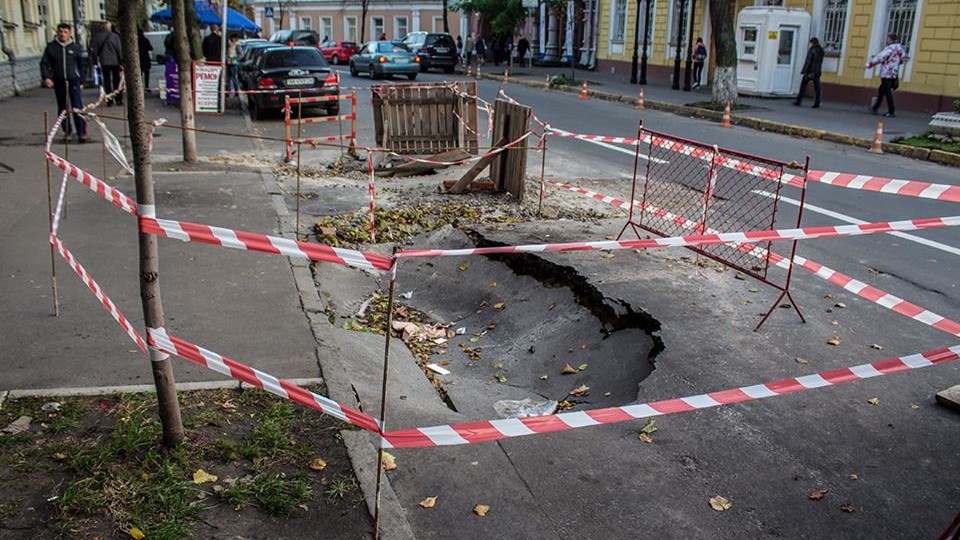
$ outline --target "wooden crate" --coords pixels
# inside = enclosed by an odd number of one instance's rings
[[[393,85],[380,85],[372,88],[372,103],[377,145],[400,154],[415,155],[431,155],[460,148],[472,154],[478,153],[478,115],[476,99],[477,86],[475,82],[452,82],[447,85],[409,83]]]

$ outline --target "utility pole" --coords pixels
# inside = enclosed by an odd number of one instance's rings
[[[691,0],[691,5],[689,13],[688,35],[687,54],[684,71],[684,83],[683,90],[688,92],[691,91],[692,67],[692,55],[694,23],[696,8],[696,0]]]
[[[676,0],[679,7],[677,22],[677,28],[675,38],[676,42],[673,78],[671,88],[675,90],[680,89],[681,54],[681,48],[683,33],[684,12],[685,0]]]
[[[645,0],[645,14],[644,23],[643,48],[641,62],[639,84],[646,85],[647,83],[647,76],[648,46],[649,48],[648,39],[650,34],[649,30],[650,16],[650,0]]]
[[[192,72],[192,64],[185,9],[185,0],[171,0],[174,28],[175,55],[178,69],[182,138],[183,161],[189,163],[195,163],[198,158],[197,153],[193,103]]]
[[[637,74],[638,70],[639,42],[639,26],[641,0],[636,0],[636,12],[634,28],[634,38],[632,59],[631,66],[631,71],[630,84],[638,84]]]
[[[153,212],[155,201],[147,125],[145,118],[144,90],[139,63],[137,25],[138,0],[120,0],[119,8],[124,74],[127,91],[126,103],[133,154],[138,212],[142,215]],[[158,410],[162,427],[164,448],[172,448],[184,440],[184,433],[171,362],[169,356],[151,347],[149,352],[153,377],[157,392]],[[164,328],[164,318],[159,286],[158,237],[140,232],[139,237],[140,271],[140,291],[146,328]]]

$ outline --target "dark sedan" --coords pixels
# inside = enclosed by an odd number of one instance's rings
[[[264,90],[269,92],[249,94],[250,114],[256,119],[262,119],[269,110],[281,109],[284,104],[284,95],[307,97],[334,96],[339,93],[339,83],[336,73],[332,72],[319,50],[315,47],[279,47],[265,50],[255,63],[249,82],[252,90]],[[339,101],[331,101],[320,104],[330,114],[339,114]]]

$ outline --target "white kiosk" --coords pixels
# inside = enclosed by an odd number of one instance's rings
[[[809,13],[802,9],[791,9],[780,7],[746,7],[738,13],[736,38],[738,55],[737,82],[738,92],[749,95],[775,97],[796,96],[802,78],[800,71],[803,65],[808,45],[811,19]]]

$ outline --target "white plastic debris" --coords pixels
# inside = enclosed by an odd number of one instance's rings
[[[519,418],[548,415],[553,413],[558,406],[558,402],[554,400],[538,400],[527,398],[522,400],[503,400],[497,401],[494,405],[494,409],[501,418]]]
[[[426,365],[425,367],[430,370],[438,374],[443,375],[448,375],[452,372],[436,364],[431,363]]]
[[[41,407],[42,411],[50,413],[58,412],[62,405],[58,402],[48,402]]]
[[[411,299],[413,295],[413,290],[402,293],[399,294],[399,297],[405,299]]]
[[[466,332],[466,327],[460,327],[455,330],[455,334],[460,335],[464,335]]]
[[[28,416],[21,416],[0,430],[0,432],[6,433],[12,435],[18,434],[28,430],[31,422],[32,418]]]

